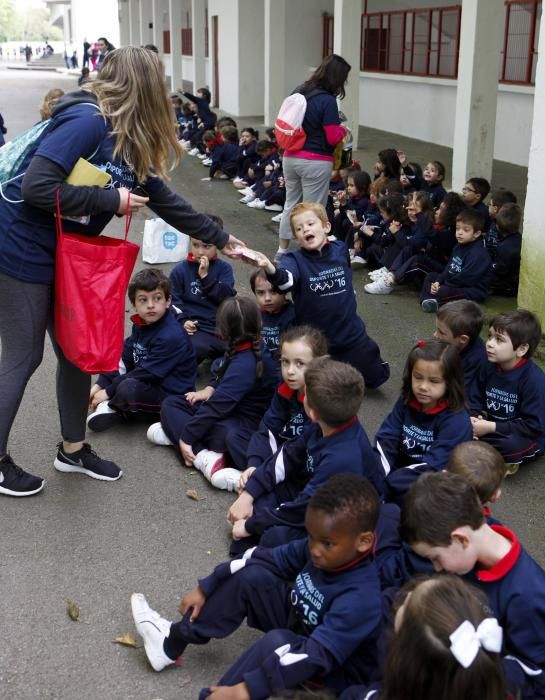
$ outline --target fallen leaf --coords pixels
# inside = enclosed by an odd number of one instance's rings
[[[79,619],[80,611],[79,607],[75,602],[71,600],[67,600],[67,611],[68,615],[72,621],[78,621]]]
[[[133,635],[129,632],[122,636],[116,637],[112,642],[118,644],[135,648],[140,648],[136,641]]]
[[[193,489],[189,489],[186,493],[186,496],[196,501],[205,500],[205,498],[203,497],[199,497],[197,491]]]

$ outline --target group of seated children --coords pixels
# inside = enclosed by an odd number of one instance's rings
[[[420,301],[423,311],[434,312],[441,305],[457,299],[467,299],[483,303],[489,294],[515,297],[518,289],[521,247],[521,211],[512,192],[501,188],[492,193],[487,207],[484,202],[490,191],[490,184],[483,178],[470,178],[462,189],[462,193],[446,192],[442,184],[445,177],[445,167],[440,161],[429,161],[423,171],[417,163],[408,163],[404,153],[390,148],[379,153],[374,180],[357,165],[335,174],[332,180],[328,213],[334,235],[347,243],[350,249],[353,269],[368,267],[371,281],[363,287],[369,294],[388,294],[403,284],[412,283],[421,287]]]
[[[241,258],[258,267],[251,278],[256,300],[235,294],[228,264],[217,260],[217,250],[193,240],[191,256],[173,269],[170,280],[154,268],[137,273],[128,292],[136,312],[118,373],[100,376],[91,392],[90,429],[103,430],[126,419],[161,417],[147,432],[152,443],[171,445],[182,463],[200,470],[213,485],[240,493],[227,514],[232,525],[231,554],[239,557],[219,566],[181,601],[182,620],[171,623],[150,608],[142,594],[132,595],[133,616],[151,666],[157,671],[175,662],[189,644],[227,636],[244,621],[266,632],[214,686],[203,690],[200,697],[260,699],[306,684],[323,686],[346,698],[433,698],[422,684],[446,685],[452,692],[441,697],[540,698],[545,691],[545,575],[509,530],[492,520],[469,477],[487,459],[499,465],[500,476],[543,453],[545,446],[545,375],[531,360],[541,336],[540,323],[531,312],[518,309],[493,317],[484,347],[479,335],[483,321],[478,305],[468,299],[447,303],[437,311],[435,337],[415,343],[408,354],[400,397],[371,442],[358,416],[366,385],[377,388],[389,378],[389,369],[356,310],[349,259],[343,242],[329,239],[331,224],[322,205],[302,202],[289,216],[298,248],[285,254],[278,268],[259,252]],[[394,622],[391,593],[420,571],[430,572],[430,560],[436,569],[466,576],[486,597],[453,578],[409,584]],[[401,659],[398,645],[410,631],[414,647],[430,660],[422,665],[427,680],[414,677],[408,660]],[[214,378],[202,389],[195,391],[197,359],[224,354]],[[274,322],[266,333],[262,326],[277,315],[288,319],[287,330]],[[207,337],[214,317],[218,344]],[[499,487],[496,479],[486,498],[495,500]],[[457,453],[458,471],[449,464]],[[398,504],[403,504],[400,529]],[[293,305],[284,298],[291,291]]]

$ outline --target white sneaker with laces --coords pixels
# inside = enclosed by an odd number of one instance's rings
[[[271,221],[279,224],[282,218],[282,213],[278,214],[278,215],[271,217]]]
[[[250,202],[247,203],[247,206],[251,208],[258,209],[265,209],[265,202],[259,199],[255,199]]]
[[[206,154],[200,153],[198,153],[197,156],[199,159],[203,160],[207,158]]]
[[[256,196],[252,187],[246,186],[246,187],[240,190],[240,194],[244,195],[244,196],[252,194],[250,195]]]
[[[279,204],[270,204],[265,206],[266,211],[271,211],[282,212],[283,210],[283,206]]]
[[[204,449],[197,453],[193,466],[202,473],[208,481],[212,482],[212,477],[216,471],[223,469],[224,461],[224,454],[210,450]]]
[[[235,185],[238,183],[244,182],[243,181],[243,179],[238,176],[237,177],[233,178],[232,182],[234,186]]]
[[[196,147],[188,151],[188,154],[191,156],[195,156],[199,155],[200,151]]]
[[[149,427],[147,431],[147,439],[152,443],[156,445],[169,446],[173,444],[166,435],[160,422],[156,422]]]
[[[364,290],[368,293],[373,294],[388,294],[393,291],[394,285],[389,278],[381,277],[373,282],[364,286]]]
[[[219,469],[212,474],[210,481],[213,486],[219,489],[231,492],[236,490],[238,486],[242,472],[234,468],[224,467],[226,468]]]
[[[351,259],[351,268],[354,269],[359,269],[365,267],[367,263],[366,259],[358,255],[354,255]]]
[[[119,422],[122,418],[120,413],[114,409],[109,407],[109,399],[108,399],[98,404],[94,412],[87,417],[86,422],[88,428],[96,432],[100,432],[106,430]]]
[[[385,267],[376,270],[374,270],[368,273],[369,278],[374,281],[381,278],[386,276],[389,274],[389,270]]]
[[[162,670],[167,666],[175,663],[175,660],[167,656],[163,649],[164,640],[170,635],[170,628],[172,623],[162,617],[155,611],[150,608],[144,595],[140,593],[133,593],[131,597],[131,607],[136,629],[138,633],[144,641],[144,649],[150,664],[154,670],[158,672]]]
[[[202,165],[205,166],[210,166],[212,161],[211,160],[210,158],[204,158],[206,159],[202,160]]]
[[[252,192],[251,193],[246,195],[239,200],[240,203],[247,204],[251,202],[255,199],[256,199],[256,195]]]

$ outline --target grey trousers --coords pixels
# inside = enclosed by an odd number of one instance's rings
[[[279,230],[279,238],[288,240],[293,238],[289,221],[291,209],[299,202],[304,201],[317,202],[326,206],[329,189],[333,163],[330,161],[314,160],[286,157],[283,161],[283,170],[286,188],[286,199]]]
[[[46,332],[49,333],[57,359],[56,388],[62,438],[69,442],[78,442],[84,440],[91,380],[91,376],[81,371],[66,359],[54,338],[53,317],[53,291],[50,285],[23,282],[0,272],[0,457],[6,453],[9,434],[21,402],[28,381],[42,361]]]

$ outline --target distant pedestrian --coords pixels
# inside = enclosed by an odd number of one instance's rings
[[[85,83],[91,80],[90,75],[90,71],[89,67],[83,67],[81,73],[80,77],[78,79],[78,86],[81,86],[80,87]]]
[[[115,49],[115,46],[108,41],[105,37],[99,37],[97,41],[98,52],[98,58],[96,64],[96,70],[99,71],[105,58],[111,51]]]
[[[71,57],[71,65],[72,69],[77,69],[79,66],[78,61],[77,52],[78,51],[74,50]]]
[[[28,44],[25,46],[24,53],[25,51],[26,62],[28,63],[31,61],[33,53],[32,49]]]
[[[85,37],[83,44],[83,55],[82,66],[83,68],[88,67],[90,59],[90,52],[91,46],[90,41],[89,43]]]

